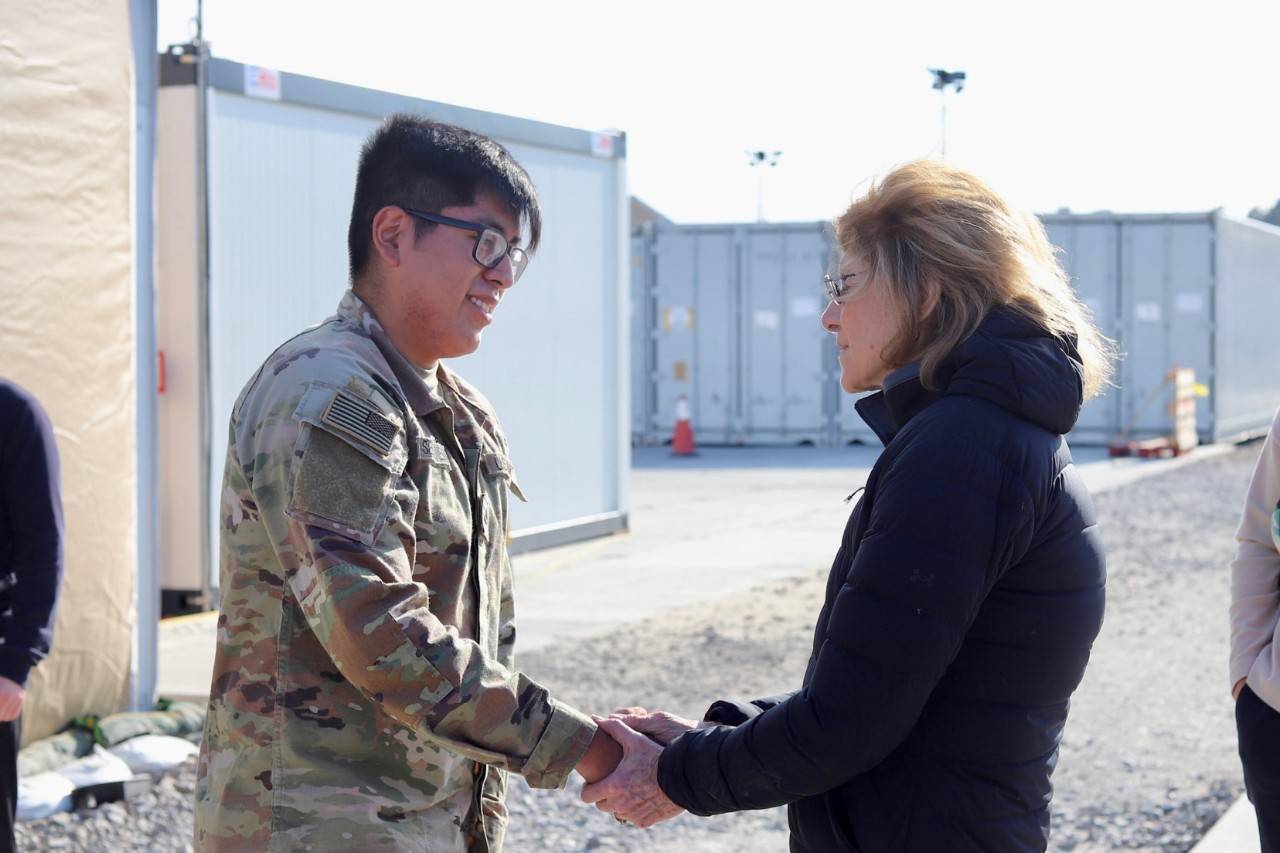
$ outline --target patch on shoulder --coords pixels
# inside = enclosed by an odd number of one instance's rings
[[[320,419],[323,424],[357,439],[385,457],[391,452],[399,428],[397,424],[383,414],[373,402],[358,397],[344,390],[339,390],[333,396]]]

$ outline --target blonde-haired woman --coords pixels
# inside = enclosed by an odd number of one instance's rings
[[[831,301],[821,320],[836,339],[845,391],[877,390],[856,407],[886,445],[846,526],[831,572],[802,689],[777,698],[715,702],[699,726],[666,714],[629,714],[603,724],[623,745],[625,757],[615,776],[584,789],[584,798],[643,826],[686,809],[700,815],[788,804],[792,851],[910,851],[1045,850],[1049,836],[1051,783],[1070,697],[1080,681],[1104,612],[1105,565],[1091,501],[1064,443],[1083,402],[1107,383],[1113,355],[1069,287],[1039,222],[1012,209],[978,177],[941,163],[916,162],[891,171],[837,220],[842,264],[826,281]],[[664,749],[647,741],[637,730],[669,744]]]

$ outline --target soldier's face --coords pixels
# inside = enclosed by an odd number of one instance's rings
[[[483,329],[491,323],[505,293],[514,284],[511,260],[506,256],[491,270],[480,265],[473,257],[477,234],[466,229],[440,224],[416,241],[410,240],[396,275],[396,308],[400,316],[391,322],[401,327],[404,355],[423,367],[440,359],[465,355],[478,349]],[[511,244],[519,244],[518,222],[505,205],[483,194],[473,204],[443,208],[441,215],[484,225],[500,231]]]

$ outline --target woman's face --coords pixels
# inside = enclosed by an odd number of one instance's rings
[[[848,292],[837,300],[829,303],[821,317],[822,326],[835,336],[842,373],[841,384],[844,390],[851,393],[879,389],[894,366],[886,363],[882,357],[884,349],[898,334],[902,322],[880,281],[868,280],[868,266],[861,256],[846,254],[838,269],[840,276],[853,275],[843,280]]]

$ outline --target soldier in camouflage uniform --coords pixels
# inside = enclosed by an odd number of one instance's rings
[[[483,136],[420,118],[395,115],[370,139],[362,153],[349,236],[353,287],[341,300],[336,315],[276,349],[245,387],[233,410],[221,508],[221,606],[215,667],[196,790],[195,843],[199,850],[372,850],[499,851],[504,833],[506,772],[517,772],[535,787],[560,787],[575,767],[588,781],[606,775],[620,757],[616,745],[590,720],[515,669],[512,571],[506,548],[508,493],[523,500],[496,417],[486,399],[438,361],[474,350],[498,303],[528,261],[518,242],[523,232],[536,247],[541,220],[532,184],[505,149]]]

